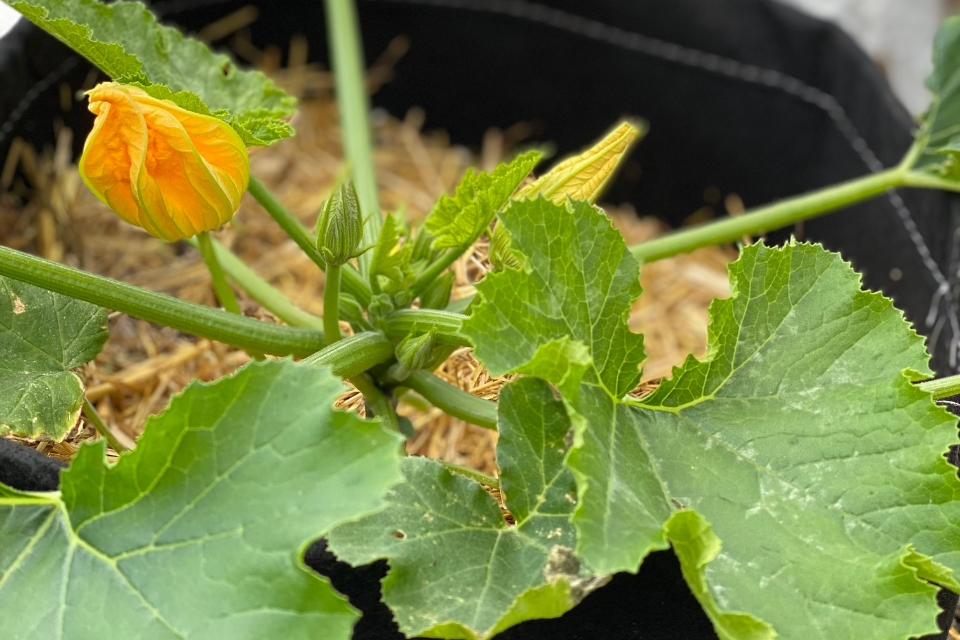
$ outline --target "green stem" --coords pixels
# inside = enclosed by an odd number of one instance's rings
[[[326,263],[316,247],[316,240],[290,212],[251,174],[248,190],[287,234],[308,256],[322,270],[326,270]],[[354,270],[349,268],[344,270],[342,279],[344,290],[353,295],[365,309],[369,306],[371,295],[369,284]]]
[[[352,378],[389,359],[394,355],[393,343],[378,332],[363,332],[353,336],[347,337],[317,352],[301,361],[304,365],[329,366],[333,374],[341,378]]]
[[[216,252],[212,246],[209,231],[203,231],[196,236],[201,254],[211,276],[216,295],[222,307],[228,312],[240,315],[241,311],[234,293],[226,279],[222,268],[217,258]]]
[[[263,322],[146,290],[49,261],[5,247],[0,247],[0,274],[59,293],[191,334],[226,343],[241,348],[274,355],[306,355],[316,352],[325,345],[323,334],[318,331]]]
[[[728,217],[690,229],[685,229],[630,247],[631,254],[641,263],[650,262],[690,251],[699,248],[734,241],[746,235],[755,235],[774,230],[872,197],[903,184],[906,176],[905,172],[898,167],[839,184],[835,186],[792,198],[733,217]]]
[[[489,429],[497,429],[497,403],[480,398],[455,387],[426,371],[417,371],[412,373],[403,381],[402,385],[412,389],[428,400],[432,404],[453,416],[475,425]]]
[[[325,334],[328,346],[340,340],[341,336],[339,325],[339,295],[341,275],[341,265],[328,264],[326,275],[326,281],[324,285],[324,314],[323,318]]]
[[[937,400],[960,394],[960,374],[948,377],[925,381],[918,384],[921,389],[932,394],[933,399]]]
[[[387,319],[383,328],[386,334],[391,337],[405,337],[415,326],[418,330],[427,331],[432,327],[437,330],[436,339],[438,344],[453,344],[461,346],[471,346],[469,339],[461,333],[462,322],[468,317],[451,311],[427,309],[404,309],[392,313]]]
[[[376,417],[380,417],[384,426],[389,430],[399,433],[400,431],[399,424],[395,410],[386,394],[379,389],[368,374],[364,373],[350,378],[350,382],[362,393],[366,401],[372,409]]]
[[[442,272],[460,257],[466,250],[450,249],[447,252],[439,256],[436,261],[429,265],[427,269],[423,272],[419,276],[410,287],[411,299],[413,299],[420,295],[431,283],[439,277]]]
[[[326,0],[325,4],[330,51],[336,84],[336,88],[345,156],[352,169],[354,182],[361,211],[364,217],[363,245],[375,245],[378,239],[382,223],[379,204],[370,128],[368,117],[370,108],[365,85],[365,67],[359,25],[353,0]],[[367,253],[357,258],[362,276],[368,272],[372,255]]]
[[[434,459],[446,468],[454,472],[472,479],[483,485],[496,489],[500,489],[500,484],[497,478],[490,476],[472,468],[461,465],[440,459]]]
[[[323,322],[322,318],[300,309],[275,288],[262,278],[227,248],[220,244],[214,237],[210,239],[217,258],[225,273],[253,299],[286,323],[295,326],[319,330],[323,330]],[[193,237],[186,241],[193,246],[199,248],[199,244]]]
[[[122,453],[128,450],[116,437],[110,430],[108,426],[105,424],[93,405],[88,399],[84,398],[83,403],[83,413],[96,430],[108,443],[117,453]]]

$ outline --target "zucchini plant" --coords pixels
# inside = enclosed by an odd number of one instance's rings
[[[902,164],[888,170],[629,248],[594,201],[644,126],[624,122],[593,147],[527,182],[540,154],[527,152],[485,174],[468,171],[454,194],[442,196],[420,229],[379,210],[371,152],[356,18],[350,0],[326,0],[350,179],[337,186],[310,232],[249,172],[247,146],[273,144],[295,133],[285,120],[296,105],[270,81],[157,21],[140,3],[85,0],[10,0],[26,17],[78,51],[111,77],[88,95],[96,119],[79,166],[86,184],[119,216],[166,240],[186,239],[202,253],[224,310],[192,304],[0,247],[0,432],[61,438],[82,411],[103,429],[74,369],[96,355],[106,339],[106,308],[246,349],[254,361],[213,383],[193,383],[147,423],[137,446],[108,465],[104,439],[82,445],[56,492],[28,492],[0,485],[0,624],[5,638],[349,638],[358,612],[302,560],[306,545],[323,535],[336,556],[354,565],[387,559],[382,595],[405,635],[482,640],[524,620],[560,616],[619,571],[636,572],[650,551],[672,548],[690,587],[722,639],[904,638],[935,631],[937,588],[960,591],[960,480],[943,454],[956,439],[956,420],[933,401],[960,391],[958,379],[933,380],[924,343],[887,298],[861,288],[859,277],[840,256],[808,243],[745,246],[730,268],[731,296],[711,306],[707,355],[688,360],[646,397],[634,396],[644,358],[643,338],[627,328],[642,263],[773,229],[903,186],[960,190],[960,18],[945,21],[934,44],[933,101]],[[246,189],[328,277],[323,319],[295,307],[208,233],[232,217]],[[454,416],[499,432],[496,478],[430,459],[403,457],[396,400],[412,392]],[[492,375],[512,374],[495,404],[458,390],[430,373],[458,346],[469,346]],[[486,233],[495,270],[479,281],[476,298],[452,301],[450,265]],[[238,286],[285,323],[268,323],[238,315],[232,286]],[[366,399],[366,418],[332,409],[343,379],[350,380]]]

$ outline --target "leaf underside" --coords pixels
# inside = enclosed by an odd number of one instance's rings
[[[59,440],[76,422],[83,399],[82,379],[71,369],[82,365],[97,355],[108,337],[106,310],[91,304],[0,276],[0,434],[10,432],[22,436],[46,436]]]
[[[923,117],[918,131],[919,143],[924,147],[914,166],[953,180],[960,179],[960,17],[948,17],[941,25],[933,42],[933,70],[926,80],[926,85],[931,94],[931,103]]]
[[[241,69],[225,54],[211,52],[203,42],[183,36],[177,29],[160,25],[154,16],[141,3],[121,1],[107,5],[92,0],[5,0],[30,20],[68,45],[118,82],[135,83],[156,98],[169,99],[188,110],[221,118],[233,127],[247,145],[268,145],[292,135],[294,130],[281,118],[293,114],[296,101],[259,71]]]
[[[212,384],[193,383],[160,415],[150,420],[137,448],[109,467],[105,462],[103,441],[83,446],[62,478],[60,494],[23,494],[0,486],[0,611],[4,638],[204,638],[349,638],[358,613],[321,578],[306,569],[299,556],[307,543],[340,522],[377,509],[387,487],[398,481],[398,440],[376,424],[330,408],[343,385],[326,370],[284,361],[268,361],[245,366],[236,374]]]
[[[690,586],[723,638],[823,638],[843,637],[900,638],[936,631],[935,589],[923,579],[957,589],[954,573],[960,565],[960,481],[943,455],[956,436],[956,421],[910,381],[930,374],[923,343],[888,300],[860,289],[859,277],[840,257],[813,245],[795,243],[779,249],[754,244],[730,268],[733,296],[712,305],[708,354],[702,361],[691,358],[642,402],[623,395],[642,356],[637,337],[629,334],[624,318],[638,290],[625,274],[637,274],[619,235],[610,234],[603,214],[575,202],[562,207],[538,201],[513,203],[500,217],[530,268],[488,275],[478,287],[483,300],[464,326],[484,364],[497,372],[522,371],[554,383],[562,394],[576,434],[566,464],[577,480],[578,503],[572,519],[577,531],[577,556],[594,572],[634,571],[648,552],[672,542]],[[544,351],[571,354],[574,342],[584,346],[590,356],[544,358]],[[571,376],[580,378],[579,389],[570,384]]]

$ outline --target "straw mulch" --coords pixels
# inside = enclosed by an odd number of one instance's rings
[[[216,305],[209,277],[198,253],[184,243],[167,244],[121,221],[85,188],[68,156],[72,132],[61,129],[57,146],[40,154],[17,142],[0,168],[0,243],[123,281],[207,305]],[[245,352],[116,313],[110,315],[110,338],[101,354],[81,370],[89,397],[115,435],[132,445],[149,416],[157,413],[193,379],[210,381],[235,370],[249,359]],[[251,150],[252,171],[307,225],[312,226],[319,207],[342,171],[340,139],[328,73],[314,65],[306,65],[305,40],[291,43],[290,66],[281,70],[269,51],[258,52],[237,33],[233,49],[269,72],[291,91],[301,96],[300,108],[293,122],[298,136],[268,148]],[[725,267],[733,256],[730,250],[712,248],[646,266],[641,279],[645,291],[629,318],[632,331],[644,333],[647,356],[640,393],[689,354],[702,355],[706,344],[707,307],[713,298],[730,295]],[[452,190],[468,165],[489,169],[506,156],[527,130],[521,125],[506,132],[490,130],[476,153],[450,144],[443,132],[422,132],[423,113],[413,108],[402,121],[381,113],[374,113],[376,156],[382,206],[389,210],[403,209],[412,220],[422,220],[440,194]],[[323,275],[248,194],[233,222],[215,235],[301,308],[322,315]],[[450,417],[435,409],[420,411],[401,403],[400,412],[410,418],[417,431],[407,444],[409,453],[441,458],[494,474],[496,434]],[[505,379],[492,377],[472,356],[469,349],[459,349],[436,373],[456,386],[493,401]],[[488,268],[485,238],[456,264],[455,298],[469,294]],[[607,208],[630,243],[652,237],[664,231],[656,219],[639,217],[628,206]],[[82,418],[62,443],[20,439],[49,455],[68,461],[81,441],[98,437]],[[398,39],[371,69],[370,87],[389,79],[389,69],[407,45]],[[361,397],[347,386],[338,405],[363,412]],[[241,305],[247,315],[277,321],[241,293]]]

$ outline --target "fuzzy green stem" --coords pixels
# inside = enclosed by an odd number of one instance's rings
[[[489,429],[497,429],[497,404],[491,401],[480,398],[455,387],[426,371],[417,371],[412,373],[403,381],[402,385],[412,389],[428,400],[432,404],[453,416],[475,425]]]
[[[435,280],[441,275],[444,270],[457,260],[459,256],[463,254],[466,249],[449,249],[447,252],[441,255],[421,273],[411,286],[410,291],[414,299],[418,296]]]
[[[322,330],[323,326],[322,318],[300,309],[275,288],[262,278],[227,248],[220,244],[214,237],[210,239],[217,258],[225,273],[253,299],[283,321],[293,326]],[[193,246],[199,248],[199,244],[193,237],[186,241]]]
[[[835,186],[792,198],[733,217],[728,217],[689,229],[680,230],[629,248],[633,256],[642,263],[653,261],[692,251],[698,248],[734,241],[746,235],[755,235],[781,228],[801,220],[808,219],[878,195],[889,189],[904,184],[905,172],[898,167],[839,184]]]
[[[363,245],[375,245],[378,239],[382,223],[378,198],[372,143],[368,116],[370,108],[365,85],[365,67],[359,25],[353,0],[326,0],[325,4],[330,51],[335,79],[343,142],[346,160],[351,166],[361,212],[364,218]],[[368,273],[372,254],[366,253],[358,258],[361,275]]]
[[[498,479],[471,468],[440,459],[435,459],[444,467],[453,472],[470,478],[481,484],[492,488],[499,489],[500,484]]]
[[[188,333],[229,344],[241,348],[274,355],[306,355],[316,352],[325,345],[323,334],[318,331],[263,322],[168,296],[75,269],[5,247],[0,247],[0,274],[49,290]]]
[[[92,404],[88,399],[84,398],[83,403],[83,413],[96,430],[117,453],[122,453],[128,450],[116,437],[110,430]]]
[[[316,247],[316,240],[303,226],[269,191],[261,182],[251,175],[248,190],[287,234],[307,255],[322,270],[326,271],[326,263]],[[353,268],[346,268],[342,276],[344,290],[353,295],[364,308],[368,308],[371,297],[371,291],[368,283]]]
[[[339,325],[339,295],[341,275],[341,265],[328,264],[326,275],[326,281],[324,285],[324,313],[323,318],[325,334],[328,346],[340,340],[341,336]]]
[[[918,384],[920,388],[932,394],[933,400],[938,400],[960,394],[960,374],[943,378],[925,381]]]
[[[468,317],[461,314],[443,310],[423,309],[403,309],[395,312],[389,316],[383,328],[386,334],[391,337],[403,337],[409,334],[415,327],[421,331],[429,331],[432,327],[437,330],[436,339],[438,344],[453,344],[461,346],[471,346],[469,339],[461,333],[462,322]]]
[[[350,382],[362,393],[366,401],[373,410],[375,416],[380,417],[384,426],[390,431],[400,432],[399,424],[395,410],[390,401],[389,397],[380,390],[373,381],[368,374],[363,373],[350,378]]]
[[[394,348],[392,342],[378,332],[364,332],[344,338],[304,359],[301,363],[319,366],[329,366],[333,374],[341,378],[352,378],[389,359],[394,355]]]
[[[240,308],[234,293],[226,279],[212,244],[208,231],[203,231],[196,236],[200,252],[211,276],[213,285],[217,298],[224,309],[230,313],[241,314]]]

